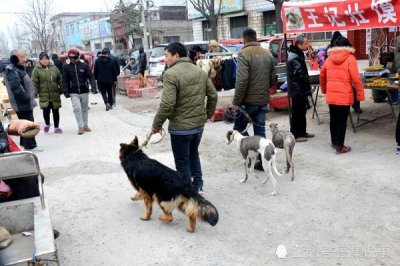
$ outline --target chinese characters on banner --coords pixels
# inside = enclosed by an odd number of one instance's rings
[[[313,32],[362,29],[373,28],[397,27],[400,23],[400,0],[332,0],[322,1],[310,0],[312,1],[284,2],[281,15],[283,22],[284,32],[289,33]]]

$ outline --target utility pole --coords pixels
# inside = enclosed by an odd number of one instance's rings
[[[141,22],[143,29],[143,46],[145,50],[147,50],[149,49],[147,35],[146,25],[145,16],[144,11],[145,13],[144,2],[146,0],[140,0],[141,16]]]
[[[151,11],[148,7],[148,13],[147,11],[148,18],[149,34],[149,48],[151,49],[153,48],[152,43],[152,35],[151,22],[151,18],[150,13],[151,15]]]

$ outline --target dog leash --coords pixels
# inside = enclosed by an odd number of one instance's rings
[[[146,135],[146,139],[145,140],[139,148],[140,151],[143,147],[147,147],[147,146],[149,143],[152,136],[155,135],[151,132]],[[165,136],[165,131],[162,127],[160,130],[160,134],[161,136],[160,140],[153,142],[150,143],[151,144],[157,144],[161,142]]]

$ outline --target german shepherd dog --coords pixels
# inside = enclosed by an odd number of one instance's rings
[[[196,190],[192,188],[190,180],[186,180],[179,172],[171,169],[157,161],[148,157],[139,146],[137,136],[130,144],[120,144],[120,156],[121,164],[129,179],[134,188],[139,192],[144,202],[146,209],[144,214],[139,218],[145,221],[150,219],[152,212],[152,205],[154,200],[158,203],[164,214],[158,218],[163,222],[168,223],[173,220],[172,212],[176,207],[185,214],[189,219],[189,226],[185,229],[189,232],[194,232],[196,227],[196,220],[199,219],[208,223],[213,226],[217,224],[219,217],[217,209],[208,201],[198,194]]]

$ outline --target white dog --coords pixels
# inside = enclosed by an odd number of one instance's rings
[[[276,167],[275,159],[276,149],[273,143],[269,140],[265,138],[258,136],[245,136],[241,135],[239,131],[233,130],[228,131],[226,136],[228,140],[228,145],[235,140],[238,146],[239,151],[240,155],[244,158],[245,178],[241,182],[243,183],[247,181],[248,177],[248,167],[249,161],[251,164],[250,169],[250,173],[258,177],[254,172],[254,166],[258,155],[260,154],[261,156],[262,165],[267,176],[263,183],[265,184],[270,178],[273,184],[273,188],[272,195],[276,195],[276,180],[273,175],[271,169],[272,164],[273,171],[279,176],[281,176]]]

